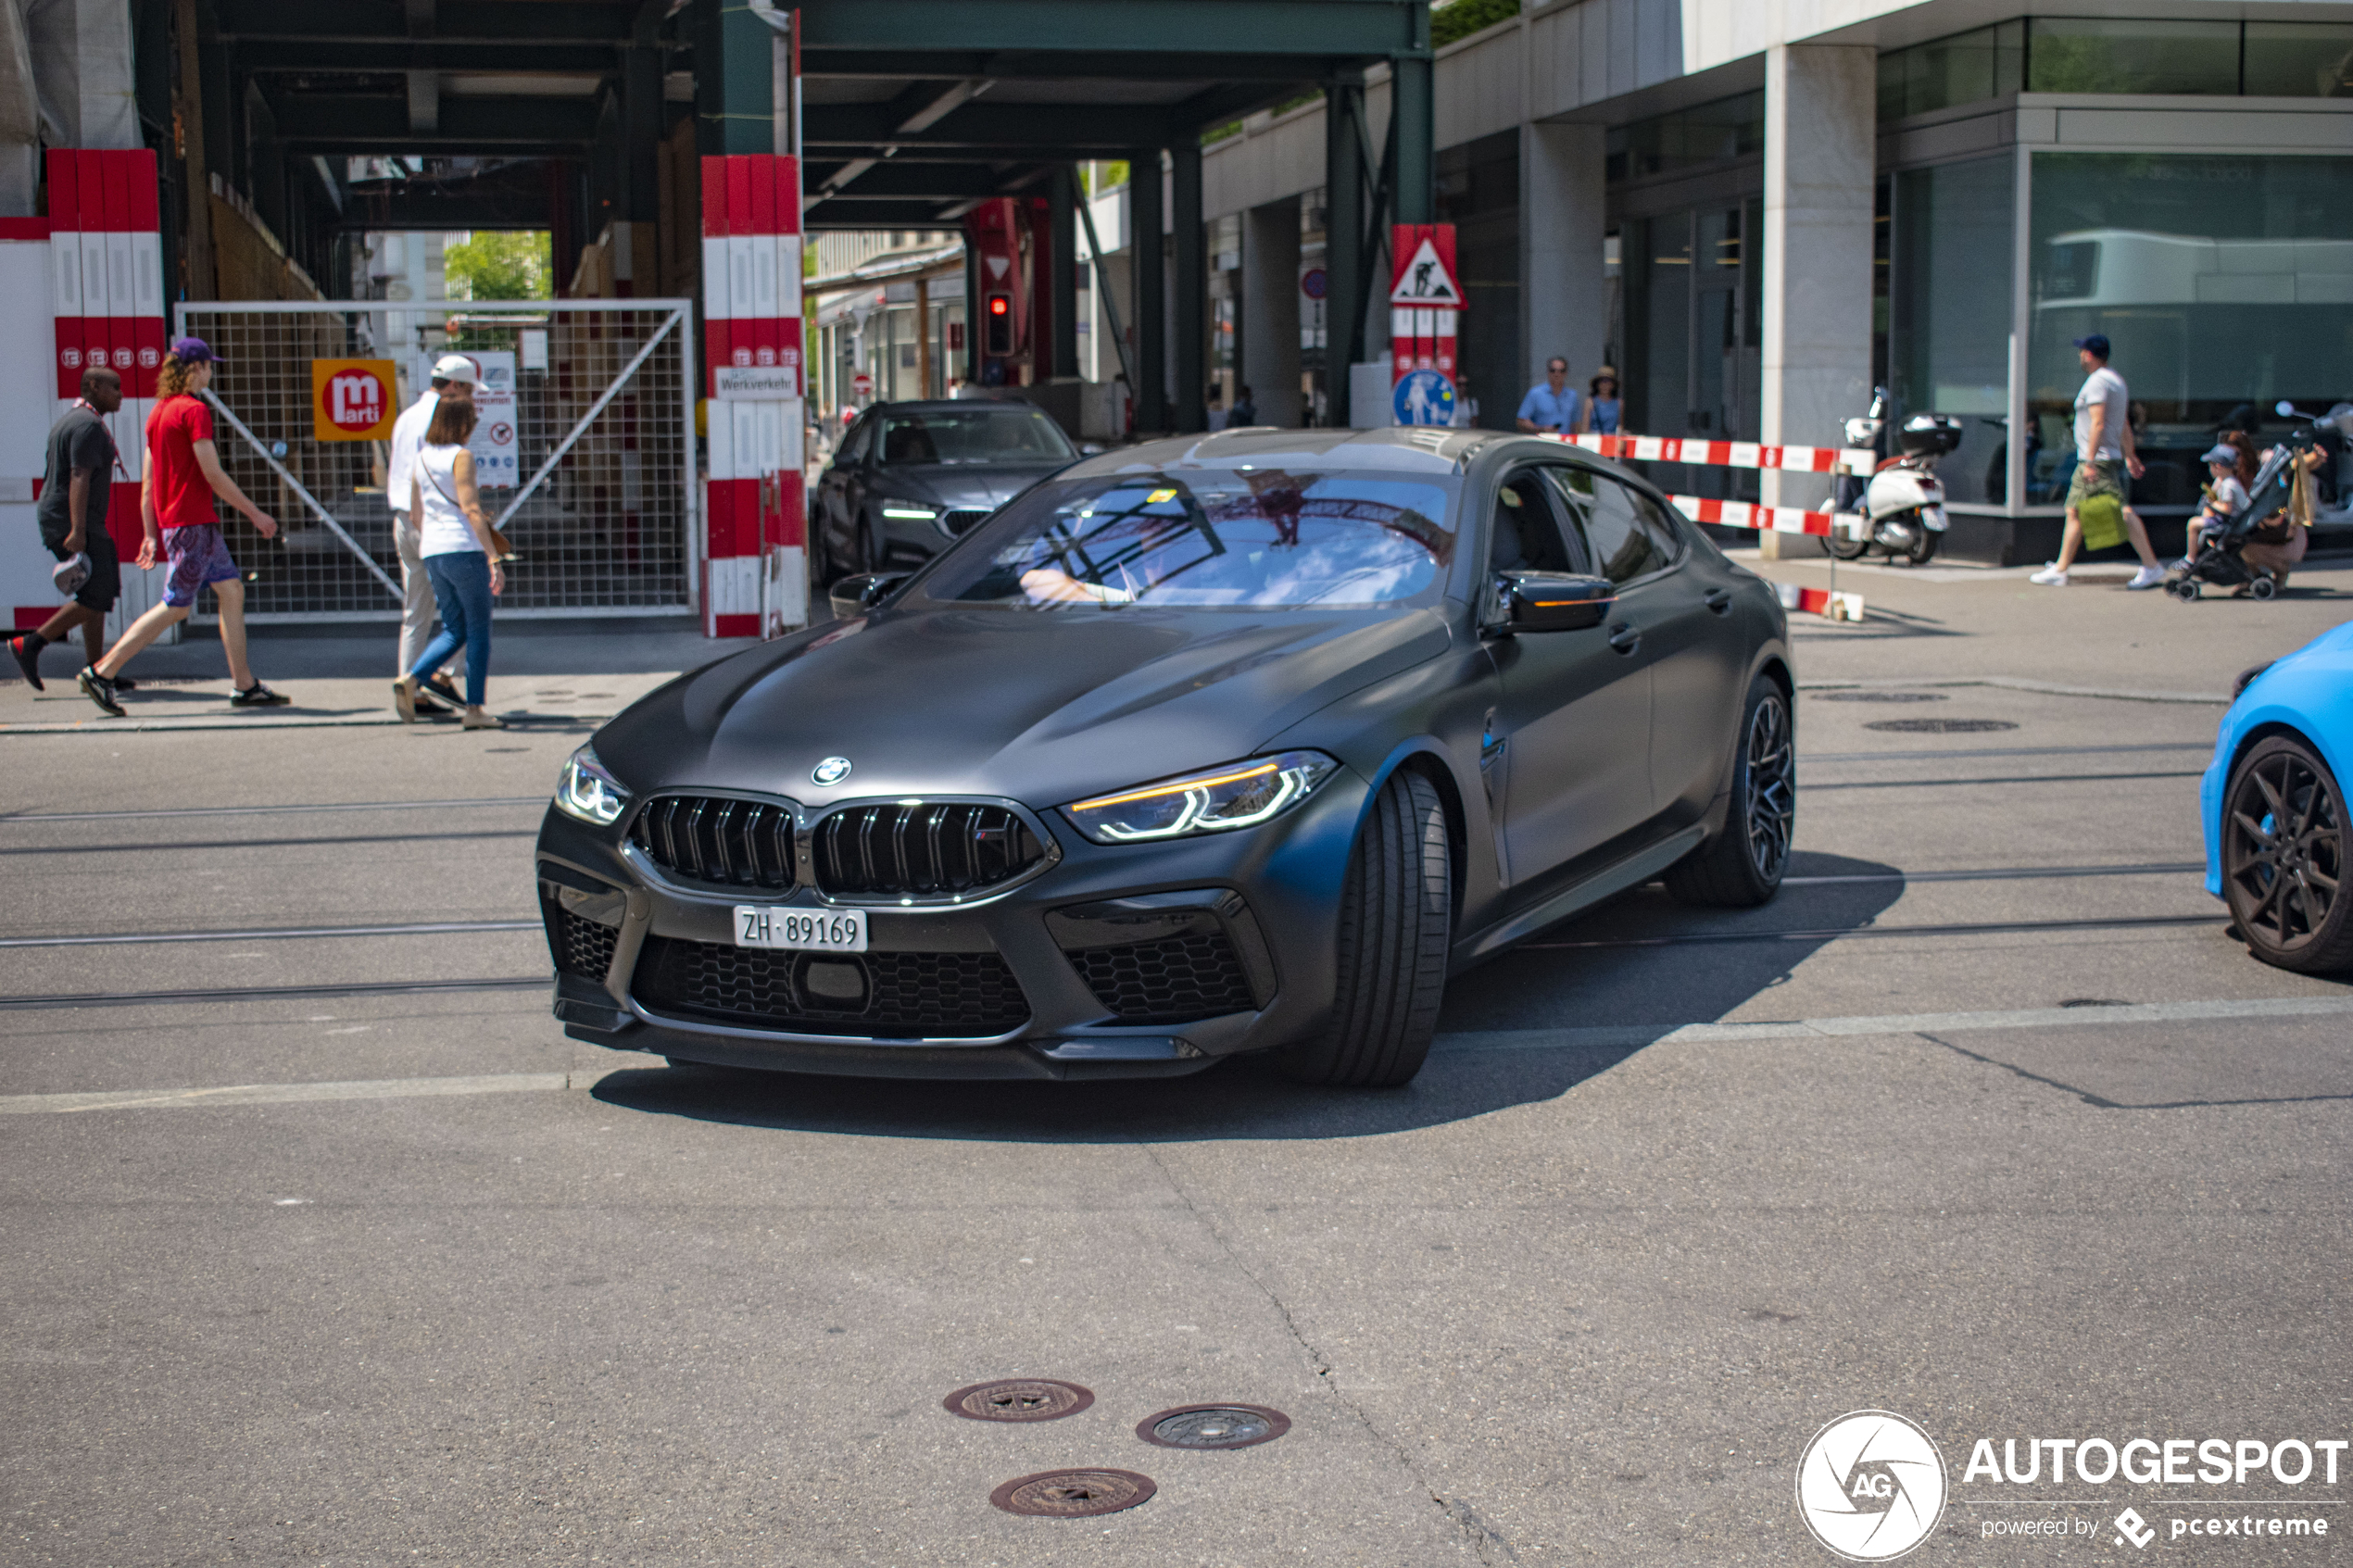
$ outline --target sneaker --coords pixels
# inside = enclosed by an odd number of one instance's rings
[[[452,708],[435,700],[425,694],[429,687],[421,686],[415,693],[412,700],[415,711],[420,717],[432,718],[448,717],[455,711]]]
[[[232,708],[258,708],[290,705],[290,698],[269,688],[258,680],[252,687],[237,691],[229,698]]]
[[[2032,584],[2052,586],[2066,586],[2069,580],[2069,573],[2055,563],[2048,564],[2045,570],[2032,574],[2029,580]]]
[[[9,648],[31,690],[38,692],[46,690],[38,670],[39,650],[29,646],[29,637],[19,636],[10,640]]]
[[[494,730],[506,728],[503,721],[497,716],[485,711],[479,713],[469,711],[461,719],[461,728],[465,730],[489,729]]]
[[[127,713],[117,698],[114,684],[95,671],[94,667],[85,667],[79,674],[77,683],[82,692],[109,716],[125,717]]]
[[[396,710],[402,723],[415,723],[419,711],[417,697],[407,680],[395,680],[392,686]]]
[[[119,676],[112,679],[112,685],[117,693],[127,693],[138,690],[141,684],[127,676]]]
[[[2166,574],[2163,567],[2156,565],[2144,565],[2126,585],[2128,591],[2138,591],[2155,588],[2163,585]]]

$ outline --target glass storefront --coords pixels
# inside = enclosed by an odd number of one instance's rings
[[[2036,153],[2032,169],[2026,406],[2033,427],[2026,500],[2035,506],[2062,498],[2074,457],[2068,421],[2082,376],[2071,340],[2095,332],[2108,336],[2132,393],[2133,418],[2149,474],[2133,488],[2135,505],[2182,508],[2195,503],[2204,473],[2196,460],[2226,414],[2243,403],[2263,411],[2283,398],[2319,408],[2353,395],[2353,159],[2327,157]]]
[[[1964,444],[1939,466],[1950,498],[1957,502],[2001,504],[2007,497],[2007,427],[2012,307],[2015,158],[2006,155],[1905,171],[1895,177],[1888,381],[1899,417],[1925,410],[1962,419]]]

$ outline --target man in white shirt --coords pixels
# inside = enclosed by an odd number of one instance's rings
[[[2077,461],[2069,489],[2061,550],[2058,558],[2029,579],[2037,585],[2064,586],[2083,538],[2082,506],[2097,497],[2113,497],[2142,568],[2126,585],[2131,590],[2145,590],[2161,585],[2165,575],[2138,515],[2125,502],[2124,473],[2137,480],[2145,470],[2137,454],[2129,411],[2129,392],[2122,377],[2108,366],[2112,348],[2106,335],[2094,333],[2073,342],[2087,377],[2073,405]]]
[[[412,491],[416,458],[424,434],[442,396],[471,402],[480,375],[473,362],[463,355],[448,354],[437,360],[431,372],[430,388],[396,418],[392,433],[386,481],[387,500],[393,513],[394,537],[401,567],[403,600],[399,644],[399,675],[406,676],[422,656],[435,615],[435,602],[420,551],[420,533]],[[424,696],[422,686],[415,699],[418,712],[438,714],[449,711]],[[445,672],[431,684],[452,701],[459,701]]]

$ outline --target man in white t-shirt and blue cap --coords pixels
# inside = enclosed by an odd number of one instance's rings
[[[396,418],[393,429],[386,478],[387,500],[393,514],[394,536],[401,568],[403,601],[399,644],[399,675],[406,676],[424,653],[435,614],[435,602],[420,551],[420,529],[413,502],[414,468],[423,435],[442,397],[472,401],[481,372],[470,357],[454,353],[442,356],[432,368],[429,389]],[[449,711],[423,694],[428,686],[456,706],[463,703],[446,670],[420,687],[414,698],[418,713],[441,715]]]
[[[2130,418],[2129,393],[2123,378],[2108,366],[2112,347],[2105,334],[2094,333],[2073,340],[2087,378],[2073,404],[2077,460],[2066,499],[2067,512],[2059,558],[2029,579],[2039,585],[2065,586],[2070,567],[2084,540],[2084,508],[2116,508],[2142,565],[2138,573],[2125,585],[2134,591],[2161,586],[2165,573],[2148,540],[2145,525],[2126,501],[2125,473],[2137,480],[2145,470],[2137,453]],[[2095,548],[2116,543],[2111,533]]]

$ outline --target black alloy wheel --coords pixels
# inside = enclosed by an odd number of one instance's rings
[[[2327,972],[2353,968],[2353,908],[2343,896],[2346,840],[2345,798],[2325,762],[2300,738],[2285,734],[2268,737],[2252,748],[2233,771],[2225,791],[2221,854],[2224,896],[2240,935],[2253,955],[2266,963],[2298,972]]]
[[[1359,833],[1346,875],[1340,904],[1334,1007],[1323,1032],[1281,1049],[1276,1062],[1286,1074],[1302,1082],[1331,1085],[1393,1087],[1408,1083],[1421,1069],[1430,1047],[1444,988],[1451,939],[1452,900],[1451,844],[1443,804],[1430,780],[1414,771],[1399,771],[1382,787]]]
[[[1754,907],[1773,897],[1787,869],[1793,830],[1795,801],[1793,733],[1788,698],[1777,683],[1762,673],[1753,683],[1744,707],[1732,764],[1730,798],[1722,830],[1666,873],[1666,887],[1679,902],[1705,907]]]

